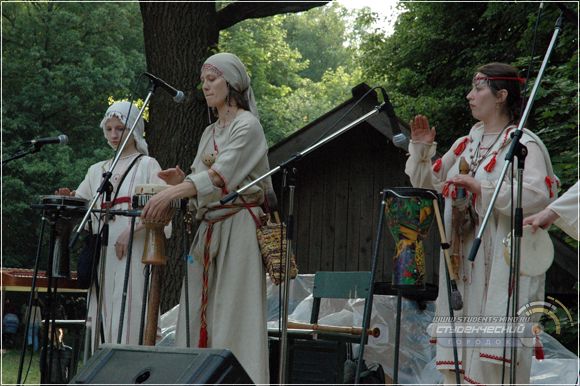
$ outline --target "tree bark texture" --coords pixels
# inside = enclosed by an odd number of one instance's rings
[[[164,169],[178,164],[187,174],[195,156],[201,135],[208,122],[208,113],[201,90],[196,89],[199,82],[201,65],[210,54],[210,47],[215,47],[218,40],[218,32],[215,26],[216,12],[214,3],[185,3],[141,2],[140,6],[143,20],[144,37],[147,71],[159,77],[175,87],[185,92],[186,98],[184,103],[178,104],[163,90],[158,88],[151,99],[149,107],[149,121],[146,126],[146,134],[150,155],[156,158]],[[165,312],[179,302],[179,297],[185,265],[184,257],[188,251],[184,251],[183,237],[184,233],[183,217],[180,213],[174,217],[172,237],[167,244],[168,263],[165,267],[161,281],[161,312]]]

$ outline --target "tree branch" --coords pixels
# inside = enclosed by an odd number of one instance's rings
[[[302,2],[291,2],[280,0],[273,1],[265,3],[263,2],[257,3],[244,0],[239,0],[228,5],[217,12],[217,24],[218,30],[226,29],[243,20],[254,18],[259,18],[276,15],[277,14],[301,12],[327,4],[330,1]]]

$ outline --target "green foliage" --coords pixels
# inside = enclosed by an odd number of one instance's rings
[[[141,21],[137,3],[127,3],[37,2],[3,4],[2,62],[3,100],[2,122],[4,159],[22,147],[23,141],[38,137],[53,136],[65,132],[71,143],[67,146],[46,146],[38,153],[10,163],[4,168],[2,177],[3,255],[6,265],[30,267],[35,254],[40,212],[29,208],[30,204],[39,202],[39,196],[52,194],[56,188],[64,186],[74,188],[80,183],[89,165],[111,155],[98,124],[108,105],[108,96],[126,97],[137,74],[145,69]]]
[[[465,99],[470,87],[470,80],[479,65],[497,61],[511,63],[524,71],[529,65],[534,24],[536,20],[538,5],[534,3],[471,2],[467,3],[427,2],[407,2],[399,4],[403,11],[396,23],[394,33],[386,38],[379,30],[361,34],[360,51],[360,63],[364,71],[363,76],[384,84],[399,116],[406,120],[418,113],[428,115],[431,124],[437,128],[440,151],[445,151],[457,137],[465,134],[474,123]],[[556,174],[561,178],[563,187],[571,186],[577,179],[577,152],[576,147],[578,136],[577,107],[577,30],[572,24],[563,30],[542,81],[541,93],[535,102],[535,106],[526,126],[539,134],[552,154]],[[551,38],[555,21],[559,12],[555,7],[546,7],[537,31],[535,67],[536,73]],[[357,25],[368,26],[376,19],[368,14],[358,16]]]
[[[352,67],[353,51],[345,44],[349,38],[346,21],[349,13],[346,9],[337,3],[333,2],[327,6],[315,8],[306,12],[284,16],[283,28],[287,31],[286,41],[290,47],[300,52],[303,58],[308,61],[308,67],[299,72],[299,75],[317,82],[321,80],[324,74],[339,67]]]
[[[246,20],[220,33],[220,51],[232,52],[239,56],[246,66],[252,78],[252,85],[256,97],[261,120],[269,143],[274,144],[351,97],[351,88],[363,81],[361,68],[354,65],[355,51],[343,45],[346,41],[353,38],[347,31],[349,13],[339,5],[332,4],[326,7],[316,8],[304,13],[272,16],[268,18]]]

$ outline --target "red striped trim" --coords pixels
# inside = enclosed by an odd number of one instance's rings
[[[223,73],[220,69],[213,65],[209,63],[205,63],[202,67],[202,72],[205,70],[213,71],[214,72],[221,76],[223,75]]]
[[[511,359],[507,359],[507,358],[490,354],[484,353],[480,353],[480,357],[482,358],[486,358],[496,360],[501,362],[510,363],[511,365]]]
[[[485,385],[484,384],[475,380],[471,378],[466,375],[464,375],[464,380],[471,384],[481,385]]]
[[[111,203],[110,204],[104,203],[101,204],[101,208],[110,208],[118,204],[127,203],[131,203],[131,197],[127,196],[122,196],[124,197],[119,197],[117,198]]]
[[[455,363],[455,361],[449,360],[446,360],[442,361],[436,361],[436,366],[443,365],[454,365]],[[459,361],[458,364],[461,365],[462,365],[462,361]]]

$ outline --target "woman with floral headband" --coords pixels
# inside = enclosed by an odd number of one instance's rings
[[[478,121],[466,136],[459,138],[443,157],[431,163],[436,151],[435,128],[430,127],[426,117],[418,115],[411,122],[411,142],[405,171],[415,187],[435,189],[445,197],[444,221],[447,235],[451,235],[451,247],[459,253],[451,267],[458,275],[458,288],[463,297],[464,308],[455,312],[455,317],[502,317],[506,315],[508,298],[512,295],[508,283],[509,267],[505,259],[502,241],[511,231],[512,189],[516,187],[515,176],[508,176],[501,187],[493,211],[482,238],[482,242],[474,261],[469,261],[467,257],[498,182],[505,156],[511,142],[510,135],[517,127],[521,102],[520,85],[523,81],[512,66],[501,63],[491,63],[479,67],[473,79],[472,88],[467,97],[473,117]],[[509,382],[511,359],[511,351],[509,345],[504,353],[503,333],[500,337],[500,344],[485,344],[485,342],[499,342],[495,339],[485,340],[491,336],[481,335],[475,336],[463,336],[458,348],[459,367],[463,382],[482,384]],[[544,208],[555,196],[556,182],[547,150],[539,138],[526,129],[521,140],[528,150],[523,177],[523,215],[534,213]],[[431,336],[437,344],[436,366],[441,372],[446,383],[455,383],[455,363],[451,341],[438,334],[442,329],[435,319]],[[520,275],[518,308],[530,302],[544,300],[544,274],[532,277]],[[516,379],[517,383],[529,383],[532,354],[535,339],[529,336],[522,340],[523,346],[518,348]],[[436,317],[449,316],[449,308],[444,261],[441,257],[439,281],[439,295],[436,302]],[[454,201],[460,197],[463,191],[467,194],[466,206],[458,216]],[[460,165],[467,165],[466,170],[460,174]]]
[[[256,235],[256,221],[262,214],[260,207],[266,192],[272,187],[270,178],[244,191],[234,202],[222,205],[219,200],[229,193],[269,171],[266,139],[260,122],[249,77],[244,66],[237,56],[229,53],[220,53],[207,58],[201,70],[202,89],[208,106],[218,119],[207,127],[202,135],[195,159],[188,176],[178,167],[162,171],[159,176],[173,186],[154,196],[144,208],[142,218],[157,219],[173,199],[189,197],[200,224],[191,248],[192,262],[188,265],[189,287],[182,290],[176,340],[180,345],[186,342],[185,290],[188,292],[192,316],[189,328],[191,341],[198,347],[224,348],[231,350],[255,383],[269,383],[267,334],[266,279]]]
[[[121,101],[112,104],[107,110],[100,124],[108,144],[115,150],[126,138],[130,129],[137,120],[133,134],[127,143],[112,174],[110,181],[113,186],[111,209],[122,210],[131,209],[131,200],[136,184],[166,184],[157,175],[161,168],[157,161],[148,155],[148,146],[144,136],[144,120],[139,115],[139,109],[129,102]],[[109,221],[109,243],[107,248],[103,294],[103,303],[101,312],[104,343],[117,343],[124,284],[126,262],[130,232],[130,217],[114,216]],[[132,249],[132,254],[125,309],[121,344],[138,344],[139,340],[143,287],[144,283],[143,266],[141,259],[145,242],[145,234],[142,223],[137,218]],[[68,188],[59,188],[58,195],[73,195],[87,200],[91,199],[101,185],[103,173],[110,169],[112,158],[95,164],[90,167],[84,179],[76,190],[71,192]],[[97,292],[95,282],[90,291],[87,321],[91,323],[92,339],[94,343],[95,323],[97,316]],[[93,234],[97,234],[102,223],[97,216],[93,214],[92,222]],[[169,236],[170,226],[166,226],[166,235]],[[101,207],[99,200],[96,207]]]

